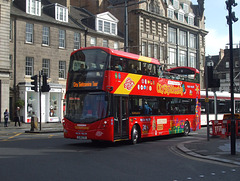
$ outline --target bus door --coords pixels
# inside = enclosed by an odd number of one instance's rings
[[[128,99],[128,97],[125,97],[118,96],[114,97],[114,137],[115,139],[124,138],[128,138],[129,116]]]

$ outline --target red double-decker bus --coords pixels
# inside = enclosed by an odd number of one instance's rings
[[[68,75],[66,95],[66,114],[63,121],[65,138],[99,140],[103,140],[115,142],[121,140],[131,140],[134,144],[140,141],[141,138],[180,133],[188,134],[190,131],[194,131],[201,128],[200,119],[200,107],[199,103],[200,95],[199,72],[197,69],[186,67],[179,67],[163,71],[161,65],[157,59],[145,57],[129,53],[102,47],[88,47],[74,51],[71,55]]]

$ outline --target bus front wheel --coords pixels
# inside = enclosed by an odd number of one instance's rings
[[[132,144],[137,144],[140,140],[140,133],[138,128],[135,124],[132,129],[131,140]]]
[[[187,136],[189,135],[190,131],[190,125],[188,121],[187,120],[184,124],[184,135]]]

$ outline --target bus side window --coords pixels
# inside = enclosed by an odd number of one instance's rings
[[[143,62],[142,65],[142,74],[144,75],[148,75],[147,64],[148,63]]]

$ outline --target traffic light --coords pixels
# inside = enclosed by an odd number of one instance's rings
[[[31,87],[31,90],[35,90],[33,91],[38,92],[38,81],[37,83],[38,78],[37,75],[33,75],[35,76],[31,76],[31,80],[33,80],[31,83],[32,86],[33,84],[33,87]]]
[[[41,89],[42,92],[49,92],[50,91],[50,87],[47,82],[47,78],[48,79],[46,75],[44,75],[42,76],[43,80],[43,83]]]

